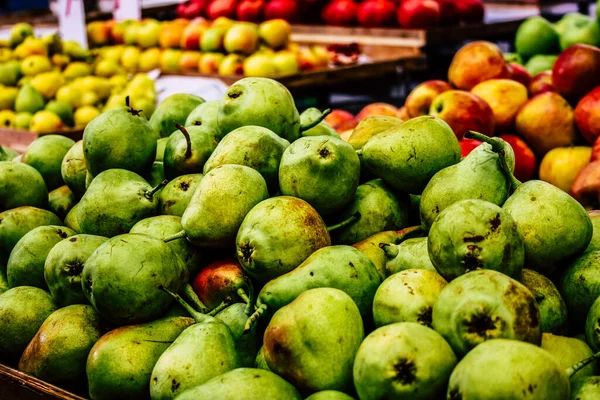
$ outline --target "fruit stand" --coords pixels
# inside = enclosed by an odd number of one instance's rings
[[[0,20],[0,400],[166,399],[404,400],[581,400],[600,399],[600,9],[565,2],[484,3],[478,0],[214,0],[116,2],[106,0],[6,2]]]

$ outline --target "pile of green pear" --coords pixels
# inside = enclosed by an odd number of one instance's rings
[[[99,115],[87,125],[81,142],[54,135],[40,137],[21,156],[7,148],[0,149],[0,334],[0,363],[91,399],[242,399],[579,400],[600,398],[600,232],[584,208],[560,189],[538,180],[521,183],[513,176],[514,154],[507,142],[472,132],[467,135],[485,142],[464,158],[453,130],[443,121],[430,115],[407,120],[376,116],[362,120],[346,143],[324,120],[327,113],[311,108],[300,114],[288,89],[267,78],[244,78],[231,86],[220,101],[208,101],[186,93],[167,97],[150,117],[128,103]]]

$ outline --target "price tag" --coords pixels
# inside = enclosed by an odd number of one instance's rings
[[[84,4],[84,0],[59,0],[58,14],[59,24],[59,34],[63,40],[72,40],[80,44],[84,48],[88,48],[86,28]]]
[[[141,20],[141,0],[115,0],[114,5],[113,18],[118,21],[129,20]]]

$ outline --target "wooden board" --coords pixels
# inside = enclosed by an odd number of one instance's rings
[[[24,130],[0,128],[0,145],[6,146],[22,153],[28,148],[30,144],[40,136],[44,136],[39,134]],[[82,139],[83,130],[79,129],[77,130],[73,130],[57,132],[54,134],[65,136],[77,141]]]
[[[84,398],[74,394],[14,369],[0,364],[0,399],[5,400],[49,400],[53,399],[70,400],[85,400]]]

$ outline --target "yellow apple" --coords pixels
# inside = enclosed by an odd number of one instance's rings
[[[48,134],[54,133],[63,130],[64,126],[60,118],[55,114],[51,112],[46,110],[42,110],[35,113],[31,121],[30,126],[30,131],[37,133]]]
[[[28,76],[34,76],[38,74],[52,70],[53,66],[48,57],[43,55],[31,55],[24,59],[21,64],[21,71],[23,75]]]
[[[140,55],[139,62],[139,69],[143,71],[147,71],[155,69],[160,67],[161,50],[158,48],[151,48],[146,50]]]
[[[100,111],[97,108],[90,105],[79,107],[74,113],[75,128],[80,129],[84,128],[88,123],[99,115],[100,115]]]
[[[585,146],[575,146],[573,147],[561,147],[550,150],[544,157],[540,165],[539,173],[540,179],[556,186],[565,192],[569,192],[573,183],[583,168],[589,164],[593,148]]]
[[[122,55],[120,60],[121,64],[126,71],[133,72],[137,70],[138,66],[138,60],[142,51],[138,47],[132,46],[127,46],[124,51]]]
[[[511,79],[491,79],[480,83],[471,89],[471,92],[486,101],[491,108],[493,112],[497,129],[501,131],[512,130],[517,113],[528,100],[528,94],[527,89],[523,84]]]
[[[258,53],[247,58],[246,59],[243,64],[244,75],[254,77],[271,77],[277,74],[277,70],[272,60],[272,58],[266,55]]]

